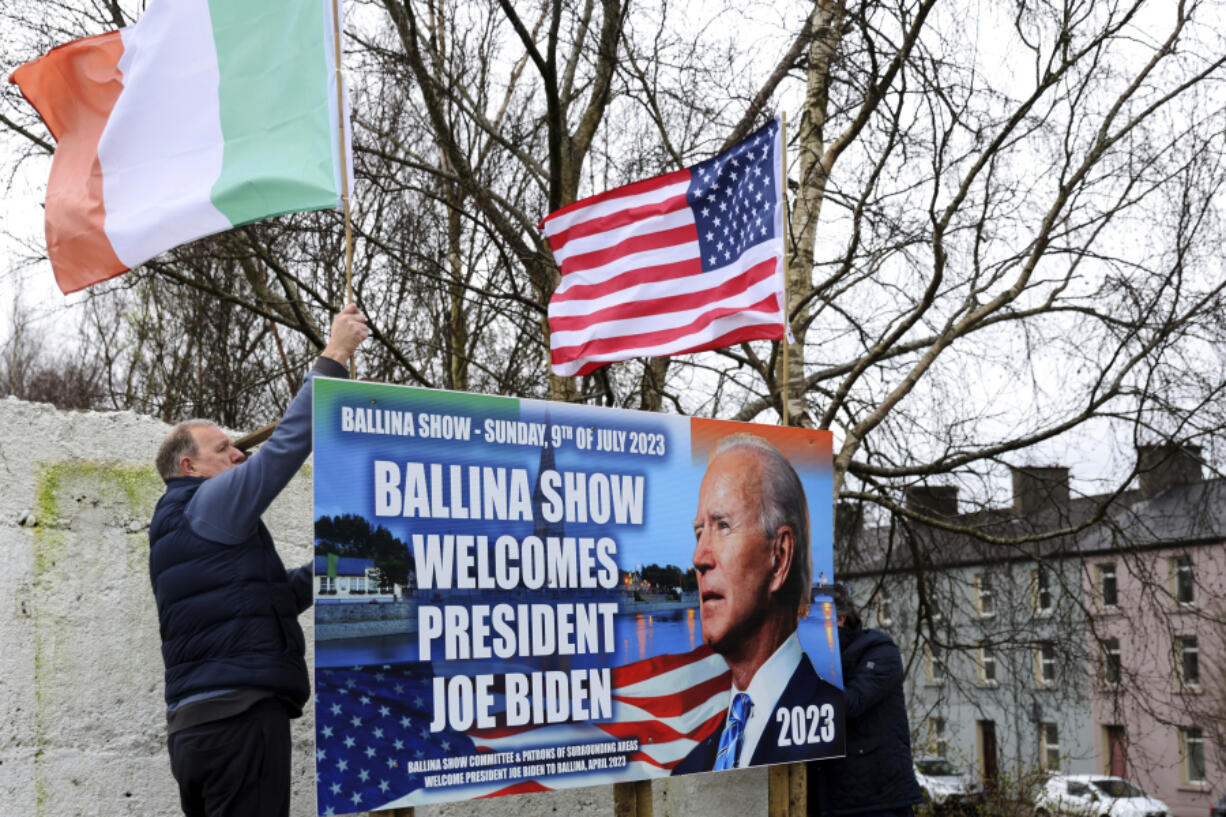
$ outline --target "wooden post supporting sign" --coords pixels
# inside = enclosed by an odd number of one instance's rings
[[[614,817],[652,817],[653,812],[651,779],[639,781],[614,784]]]

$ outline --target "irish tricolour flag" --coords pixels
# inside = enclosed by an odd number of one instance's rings
[[[332,0],[156,0],[137,23],[121,30],[68,43],[17,69],[10,78],[38,111],[57,142],[46,198],[47,250],[59,285],[66,294],[119,274],[175,246],[245,223],[290,212],[338,207],[342,192],[341,153],[349,144],[340,136]]]

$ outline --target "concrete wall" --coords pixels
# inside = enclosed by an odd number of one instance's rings
[[[0,400],[0,606],[0,784],[0,812],[7,815],[165,815],[177,813],[177,795],[166,754],[162,674],[156,613],[147,575],[147,525],[162,486],[150,464],[167,425],[132,413],[70,413],[11,399]],[[767,814],[767,770],[752,770],[655,782],[653,793],[656,814],[665,817],[688,815],[754,817]],[[612,790],[604,787],[417,809],[418,815],[612,815]],[[311,558],[311,485],[308,465],[265,515],[286,565],[304,564]],[[294,722],[293,816],[315,815],[312,715],[308,715]],[[313,658],[310,622],[303,620],[308,633],[308,662]]]

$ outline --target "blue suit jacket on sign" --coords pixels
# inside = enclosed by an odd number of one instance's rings
[[[752,766],[801,761],[844,754],[843,717],[843,690],[819,677],[807,655],[802,654],[801,661],[777,702],[748,765]],[[815,744],[798,743],[793,740],[789,746],[778,746],[781,724],[776,714],[780,708],[800,707],[806,711],[810,705],[821,706],[829,703],[835,711],[835,736],[831,742]],[[685,758],[673,768],[672,775],[678,775],[713,770],[722,727],[695,746]]]

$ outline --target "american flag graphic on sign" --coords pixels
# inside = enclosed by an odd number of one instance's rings
[[[777,340],[785,337],[782,146],[780,121],[775,120],[723,153],[690,168],[631,184],[574,203],[549,215],[541,223],[563,277],[549,305],[552,369],[558,375],[585,375],[608,363],[637,357],[671,355],[707,350],[756,339]]]
[[[704,645],[688,653],[660,655],[613,669],[614,718],[606,722],[559,723],[531,727],[431,733],[429,727],[433,705],[431,664],[409,663],[316,671],[317,717],[317,788],[320,814],[327,815],[554,789],[555,785],[548,776],[427,788],[429,774],[421,770],[431,761],[477,754],[522,752],[529,749],[580,746],[615,740],[637,741],[637,749],[625,753],[625,764],[604,772],[583,771],[584,786],[666,775],[696,744],[722,726],[732,677],[723,659]]]

